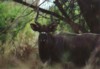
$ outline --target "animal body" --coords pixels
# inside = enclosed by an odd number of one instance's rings
[[[38,45],[39,43],[39,54],[40,58],[42,61],[43,62],[49,61],[52,62],[67,62],[69,61],[74,63],[75,65],[80,66],[84,66],[88,60],[91,53],[96,47],[100,46],[100,35],[98,34],[89,33],[79,34],[70,34],[66,33],[54,34],[52,33],[56,30],[57,24],[55,23],[49,24],[48,26],[44,25],[40,25],[39,23],[35,24],[31,24],[31,28],[35,31],[39,32]]]

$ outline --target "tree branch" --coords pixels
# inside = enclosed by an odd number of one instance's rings
[[[84,31],[84,28],[80,26],[80,25],[73,22],[70,18],[65,11],[59,4],[58,2],[57,4],[55,3],[57,7],[58,7],[60,11],[64,16],[64,17],[59,15],[54,12],[50,11],[40,8],[39,7],[39,11],[40,11],[47,14],[52,15],[61,20],[64,21],[69,24],[72,28],[74,32],[79,33],[79,31],[85,32],[87,31]],[[34,9],[38,8],[38,7],[25,2],[22,0],[12,0],[16,2],[24,5],[30,7]]]
[[[64,20],[64,17],[63,17],[59,15],[54,12],[49,11],[41,8],[39,8],[39,11],[40,11],[44,13],[49,14],[55,16],[55,17],[60,19],[63,20]],[[34,9],[38,8],[38,7],[27,3],[21,0],[12,0],[18,3],[23,4],[23,5],[31,7],[33,9]]]
[[[71,26],[74,31],[74,32],[79,33],[79,31],[86,32],[85,28],[84,28],[78,24],[73,21],[72,20],[65,11],[59,1],[60,0],[55,0],[55,2],[54,2],[56,6],[57,6],[59,10],[65,18],[65,21]]]

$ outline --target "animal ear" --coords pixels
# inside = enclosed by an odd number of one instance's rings
[[[35,31],[40,31],[40,25],[38,24],[30,24],[31,28]]]
[[[59,25],[56,23],[51,23],[48,27],[48,32],[53,32],[57,29],[55,28]]]

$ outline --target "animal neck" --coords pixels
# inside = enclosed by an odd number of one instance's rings
[[[55,40],[53,36],[54,35],[48,34],[44,36],[46,36],[46,38],[44,40],[43,38],[40,34],[39,39],[39,55],[43,63],[44,62],[45,62],[51,59],[51,53],[53,48],[52,47],[54,46]]]

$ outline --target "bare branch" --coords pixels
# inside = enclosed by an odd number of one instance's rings
[[[64,17],[63,17],[59,15],[54,12],[49,11],[41,8],[39,8],[39,12],[40,11],[44,13],[52,15],[62,20],[64,20]],[[37,7],[37,6],[32,5],[25,2],[21,0],[12,0],[16,2],[17,2],[26,6],[28,6],[34,9],[38,8]]]
[[[79,33],[79,31],[86,32],[85,28],[84,28],[78,24],[73,21],[72,20],[65,11],[61,4],[60,4],[59,0],[55,0],[55,2],[54,2],[58,8],[59,10],[65,18],[65,21],[71,26],[74,31],[74,32]]]
[[[24,0],[12,0],[14,1],[24,5],[30,7],[34,9],[38,8],[40,12],[42,12],[53,16],[63,21],[64,21],[69,24],[72,28],[74,32],[79,33],[79,31],[86,32],[84,28],[78,24],[73,22],[70,18],[63,9],[62,12],[61,10],[61,6],[60,8],[59,4],[56,4],[57,8],[58,7],[62,14],[66,15],[64,16],[66,17],[61,16],[54,12],[50,11],[40,8],[37,6],[32,5],[23,1]]]

